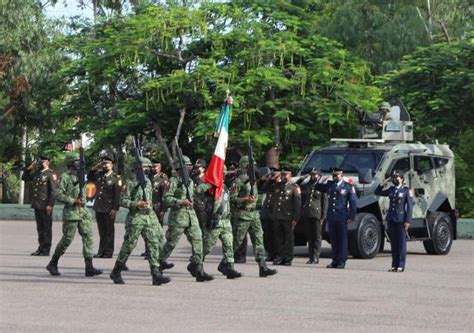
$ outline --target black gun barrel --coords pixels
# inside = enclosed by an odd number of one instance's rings
[[[138,141],[135,137],[134,139],[134,143],[135,147],[134,154],[137,167],[136,168],[136,174],[139,184],[142,189],[142,200],[145,201],[149,201],[147,200],[146,189],[146,180],[142,162],[140,154],[140,150],[138,145]]]
[[[79,198],[83,198],[84,193],[84,189],[86,182],[86,177],[85,170],[86,164],[84,151],[83,147],[80,147],[79,152],[80,155],[78,175],[79,187]]]
[[[180,167],[180,174],[183,185],[184,184],[186,191],[186,196],[189,201],[193,201],[192,200],[189,189],[190,183],[190,177],[184,161],[184,159],[181,148],[180,148],[178,143],[177,138],[175,138],[175,142],[176,146],[178,160]]]
[[[256,183],[256,176],[255,163],[253,153],[253,147],[249,138],[248,143],[248,154],[249,164],[247,170],[250,186],[251,184],[251,189],[250,194],[251,196],[255,195],[254,190],[254,186]]]

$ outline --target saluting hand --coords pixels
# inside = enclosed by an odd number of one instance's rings
[[[383,186],[385,186],[390,182],[390,178],[391,177],[387,178],[383,181]]]
[[[32,170],[36,167],[36,163],[34,160],[27,168],[27,170],[31,171]]]

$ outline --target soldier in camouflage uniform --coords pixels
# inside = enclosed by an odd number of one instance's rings
[[[162,275],[160,270],[159,259],[161,228],[157,217],[151,206],[152,190],[152,185],[150,180],[145,177],[146,182],[146,186],[144,190],[147,200],[143,201],[143,190],[136,178],[127,182],[126,191],[123,195],[120,202],[121,206],[130,209],[126,219],[127,223],[125,230],[124,241],[121,248],[114,267],[110,275],[110,277],[115,284],[125,284],[121,276],[121,272],[130,254],[136,246],[139,236],[142,236],[147,246],[149,252],[147,257],[149,262],[152,278],[152,285],[160,285],[170,282],[170,278]],[[143,169],[151,168],[151,162],[146,158],[140,158]],[[134,167],[141,168],[138,164]]]
[[[251,195],[252,189],[246,170],[249,164],[249,160],[248,156],[243,156],[238,163],[242,171],[236,180],[235,184],[235,188],[231,193],[231,202],[235,204],[236,209],[234,217],[235,224],[233,225],[234,243],[235,250],[242,242],[247,232],[249,232],[254,250],[255,258],[259,266],[259,276],[264,277],[276,274],[276,270],[268,268],[265,263],[265,252],[263,244],[263,232],[259,216],[256,207],[256,203],[258,194],[256,185],[253,186],[253,195]]]
[[[31,207],[34,208],[38,235],[38,240],[39,246],[37,250],[30,254],[34,256],[49,256],[51,246],[52,234],[52,213],[54,204],[57,178],[55,173],[49,167],[49,158],[45,156],[40,156],[39,161],[31,164],[24,172],[22,178],[23,181],[33,181],[33,197],[31,201]]]
[[[198,282],[209,281],[214,278],[203,271],[202,234],[196,214],[194,210],[192,201],[194,190],[194,185],[191,179],[189,187],[190,201],[187,197],[187,190],[182,181],[180,176],[172,176],[170,180],[169,190],[165,194],[164,202],[170,211],[169,216],[169,225],[166,234],[166,241],[160,254],[160,263],[162,263],[162,268],[166,270],[168,264],[165,261],[176,246],[183,232],[191,244],[192,250],[191,262],[187,268],[190,273]],[[183,156],[184,162],[189,172],[192,170],[192,165],[188,156]],[[181,167],[179,161],[174,161],[177,171]]]
[[[94,166],[88,176],[88,179],[94,182],[96,186],[96,194],[94,204],[94,209],[96,213],[96,218],[100,239],[98,253],[93,257],[98,258],[112,258],[114,250],[115,230],[115,218],[120,205],[120,201],[121,181],[120,176],[113,171],[113,159],[108,156],[103,156],[101,162]]]
[[[168,177],[162,170],[162,166],[160,162],[154,162],[152,171],[153,179],[152,177],[153,194],[153,199],[152,197],[153,204],[153,208],[160,222],[161,226],[163,226],[163,222],[165,211],[166,213],[166,208],[163,204],[163,197],[169,185]]]
[[[223,258],[218,267],[218,270],[229,279],[239,278],[243,275],[234,269],[233,239],[232,230],[232,226],[230,220],[230,194],[228,189],[224,184],[224,188],[220,198],[214,202],[212,215],[208,224],[203,232],[203,255],[204,257],[211,252],[217,241],[217,239],[221,239],[222,246]],[[212,186],[204,183],[206,187],[202,190],[206,191]]]
[[[78,229],[83,241],[83,255],[85,259],[85,276],[90,277],[102,274],[102,270],[95,269],[92,262],[93,252],[93,242],[92,219],[91,215],[87,207],[85,207],[85,197],[79,197],[80,192],[79,181],[77,174],[80,165],[78,153],[68,153],[65,158],[65,163],[69,170],[62,175],[57,194],[57,200],[64,204],[63,215],[63,236],[57,245],[54,253],[49,263],[46,268],[52,276],[59,276],[60,274],[57,267],[59,258],[63,255],[73,240],[77,229]]]
[[[202,233],[205,229],[208,221],[209,210],[212,205],[212,199],[205,192],[199,191],[195,191],[193,201],[193,207],[196,213]],[[204,159],[197,159],[194,165],[192,170],[191,177],[193,181],[196,188],[202,184],[203,184],[203,179],[205,172],[207,164]]]

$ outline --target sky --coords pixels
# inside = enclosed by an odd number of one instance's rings
[[[45,11],[47,16],[53,18],[59,18],[63,17],[67,18],[77,16],[87,17],[92,19],[93,15],[92,7],[89,7],[82,9],[78,7],[78,1],[70,0],[61,0],[56,3],[55,7],[50,5],[46,7]]]

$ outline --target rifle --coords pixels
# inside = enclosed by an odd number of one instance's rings
[[[143,168],[142,162],[140,158],[140,149],[138,145],[138,140],[134,136],[134,144],[135,146],[134,155],[137,167],[136,171],[136,175],[140,186],[142,189],[142,200],[146,202],[147,201],[146,188],[146,181],[145,174]]]
[[[180,167],[180,174],[183,185],[184,184],[186,191],[186,197],[188,200],[192,202],[192,200],[189,189],[190,183],[190,177],[185,164],[181,148],[179,146],[177,138],[175,138],[175,142],[176,146],[178,160]]]
[[[247,173],[249,178],[249,180],[251,187],[250,195],[253,196],[255,195],[254,190],[254,186],[256,183],[255,164],[253,154],[253,148],[251,144],[250,139],[248,139],[248,152],[249,164],[247,169]]]
[[[79,149],[80,156],[79,165],[79,169],[77,174],[79,182],[79,199],[83,198],[84,193],[83,193],[86,182],[86,178],[85,169],[86,165],[84,151],[82,145]]]

